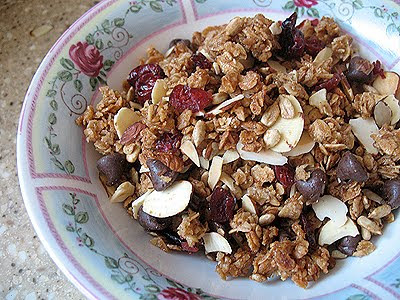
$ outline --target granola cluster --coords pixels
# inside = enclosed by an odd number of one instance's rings
[[[261,283],[274,276],[290,280],[304,288],[335,267],[335,259],[365,256],[374,251],[373,236],[383,234],[385,225],[394,221],[393,210],[400,206],[400,131],[398,127],[400,108],[397,98],[399,77],[396,73],[383,71],[379,61],[373,63],[358,56],[351,37],[343,33],[333,19],[307,20],[296,26],[296,13],[282,22],[275,22],[258,13],[253,17],[236,17],[227,24],[209,27],[194,33],[191,41],[180,39],[171,41],[169,50],[164,54],[152,47],[123,84],[124,92],[113,91],[108,87],[100,88],[103,98],[95,108],[90,105],[76,123],[84,128],[85,136],[104,157],[97,164],[101,179],[112,202],[122,202],[130,215],[153,236],[151,243],[165,251],[204,252],[208,258],[216,261],[216,272],[223,278],[246,277]]]

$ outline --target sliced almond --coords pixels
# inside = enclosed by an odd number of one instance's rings
[[[240,188],[235,187],[235,182],[233,178],[226,173],[224,172],[222,172],[219,180],[225,184],[229,189],[230,191],[234,192]]]
[[[278,130],[276,129],[268,129],[265,133],[263,138],[265,143],[265,148],[268,149],[269,149],[277,145],[279,142],[281,138],[281,136]]]
[[[209,160],[205,159],[202,155],[201,157],[200,155],[199,160],[201,168],[208,170],[209,168],[209,164],[210,166]]]
[[[154,191],[148,195],[145,199],[143,203],[143,211],[148,214],[154,217],[160,218],[164,218],[169,217],[176,215],[185,210],[189,203],[192,193],[192,184],[188,181],[176,181],[169,187],[163,191]]]
[[[400,111],[399,100],[394,97],[393,95],[390,95],[383,99],[383,102],[387,104],[391,110],[392,114],[391,115],[391,120],[390,124],[393,125],[395,125],[400,119]]]
[[[246,211],[257,215],[257,211],[255,206],[253,202],[247,194],[242,197],[242,208]]]
[[[225,152],[222,157],[223,159],[223,163],[226,164],[230,163],[236,160],[240,157],[238,152],[234,149],[230,149]]]
[[[165,97],[168,90],[167,84],[166,84],[165,80],[161,79],[157,79],[151,93],[152,102],[153,104],[157,104],[161,101],[163,97]]]
[[[271,150],[263,150],[257,153],[255,152],[244,151],[243,148],[243,144],[239,141],[237,145],[237,150],[239,154],[242,159],[247,160],[270,164],[273,165],[284,165],[288,161],[287,157],[286,157],[281,154]]]
[[[216,232],[211,232],[209,233],[205,233],[203,237],[203,240],[205,249],[205,253],[220,252],[230,254],[232,253],[232,249],[228,241],[222,236]]]
[[[215,116],[223,112],[224,111],[223,109],[228,106],[235,102],[236,102],[243,99],[244,97],[245,96],[241,94],[233,98],[227,100],[221,103],[216,107],[210,111],[205,114],[208,115],[213,115]]]
[[[282,33],[282,28],[280,24],[278,23],[280,22],[274,22],[270,25],[269,29],[273,35],[278,35]]]
[[[392,118],[392,111],[388,104],[383,101],[380,101],[375,105],[374,110],[374,118],[376,123],[378,127],[382,127],[385,124],[391,124]]]
[[[223,161],[222,157],[216,156],[214,157],[213,157],[209,171],[208,184],[212,190],[214,189],[219,180],[221,176],[222,171]]]
[[[371,134],[377,134],[379,131],[379,129],[375,122],[375,121],[372,117],[365,119],[364,119],[360,117],[360,118],[350,120],[349,123],[354,134],[360,142],[365,148],[368,153],[373,154],[377,154],[378,150],[374,147],[374,141],[371,137]]]
[[[380,76],[379,76],[375,79],[372,85],[381,95],[393,95],[397,98],[400,98],[400,78],[398,74],[394,72],[390,72],[386,71],[385,73],[384,71],[385,79]]]
[[[182,144],[180,148],[181,151],[193,161],[197,167],[200,167],[200,162],[198,154],[196,149],[193,143],[189,140],[185,140]]]
[[[216,75],[222,74],[221,73],[221,69],[219,65],[215,62],[213,62],[212,65],[213,68]]]
[[[139,170],[139,173],[145,173],[150,171],[149,168],[146,167],[142,165],[141,166]]]
[[[327,217],[335,223],[339,227],[345,224],[347,220],[347,216],[348,209],[345,203],[338,199],[330,195],[325,195],[319,199],[316,203],[312,204],[312,207],[318,219],[322,221]]]
[[[273,214],[267,213],[259,217],[259,223],[261,226],[265,226],[270,224],[275,220],[275,216]]]
[[[204,121],[202,120],[198,120],[195,125],[193,130],[192,137],[195,147],[196,146],[197,148],[204,139],[206,134],[206,126]]]
[[[267,63],[268,64],[270,68],[274,69],[276,72],[281,73],[286,73],[287,71],[287,69],[282,65],[278,62],[273,60],[268,60]]]
[[[122,135],[128,127],[141,120],[141,116],[139,112],[136,112],[131,109],[124,107],[122,107],[114,117],[114,126],[116,130],[118,136],[120,139]]]
[[[332,57],[333,52],[331,48],[330,47],[326,47],[320,51],[315,58],[313,62],[315,66],[319,66],[327,60]]]
[[[135,201],[132,202],[132,213],[134,218],[137,219],[138,217],[138,213],[140,208],[143,204],[143,203],[147,196],[151,194],[153,191],[154,190],[149,190],[146,192],[135,200]]]
[[[289,157],[296,156],[311,152],[315,145],[315,141],[311,138],[307,131],[303,131],[303,133],[298,143],[295,148],[294,148],[290,151],[282,154]]]
[[[175,49],[175,45],[173,46],[166,51],[164,55],[166,57],[170,56],[174,51]]]
[[[117,203],[122,202],[126,199],[134,194],[135,190],[135,188],[130,182],[126,181],[119,185],[118,187],[112,196],[111,195],[110,202],[113,203]]]
[[[346,236],[350,236],[354,237],[359,234],[357,227],[353,221],[348,217],[345,224],[341,226],[337,226],[337,223],[332,220],[328,221],[321,229],[319,236],[318,242],[320,246],[326,245],[330,245],[336,241]]]
[[[309,100],[309,104],[319,109],[320,112],[329,116],[332,116],[332,109],[330,105],[327,100],[327,92],[325,88],[318,91],[311,96],[310,96]]]
[[[299,102],[294,96],[290,95],[280,95],[277,99],[284,97],[291,102],[293,106],[295,115],[292,119],[286,119],[279,116],[278,120],[269,128],[278,130],[281,136],[279,143],[275,146],[271,148],[271,150],[282,153],[283,152],[287,152],[291,150],[296,146],[299,141],[301,137],[303,132],[304,122],[303,111]]]

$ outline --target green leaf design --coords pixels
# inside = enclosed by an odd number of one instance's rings
[[[51,148],[52,153],[55,155],[59,155],[60,153],[60,148],[58,144],[53,144]]]
[[[144,300],[157,300],[157,296],[154,294],[142,294],[139,299]]]
[[[309,8],[308,10],[307,8],[307,14],[311,17],[319,18],[319,13],[317,9],[313,8]]]
[[[112,41],[108,41],[107,43],[107,47],[112,47],[113,45]]]
[[[53,157],[49,159],[54,163],[56,167],[63,171],[65,171],[65,169],[63,165],[57,158]]]
[[[305,12],[305,8],[303,7],[301,7],[301,16],[303,16]]]
[[[130,7],[130,11],[133,13],[138,13],[141,9],[142,8],[139,4],[135,4]]]
[[[166,277],[166,281],[171,285],[175,287],[184,289],[184,286],[179,283],[167,278]]]
[[[363,4],[361,0],[354,0],[353,3],[353,5],[355,9],[361,9],[363,8]]]
[[[83,224],[88,222],[89,218],[89,216],[87,212],[80,212],[75,215],[75,221],[80,224]]]
[[[109,71],[114,63],[114,61],[110,60],[106,60],[105,62],[104,60],[103,67],[105,71]]]
[[[125,281],[127,282],[131,282],[133,280],[133,276],[129,274],[125,276]]]
[[[93,238],[89,236],[86,234],[84,234],[84,236],[82,238],[85,245],[90,248],[94,247],[95,242],[94,242]]]
[[[95,41],[94,38],[93,34],[88,34],[85,39],[87,43],[91,45],[94,44]]]
[[[97,78],[100,83],[106,85],[107,85],[107,81],[102,78],[103,77],[98,76]]]
[[[61,58],[60,63],[65,69],[69,70],[73,70],[74,68],[74,63],[69,59],[65,58]]]
[[[70,226],[66,226],[66,230],[70,232],[74,232],[75,231],[74,227]]]
[[[384,18],[383,14],[383,10],[381,8],[377,7],[376,7],[374,11],[375,16],[379,18]]]
[[[66,173],[73,174],[75,170],[75,168],[73,164],[70,160],[67,160],[64,164],[65,170],[68,172]]]
[[[118,264],[117,260],[114,259],[114,258],[106,256],[105,259],[105,263],[106,267],[110,269],[114,269],[118,268]]]
[[[208,0],[195,0],[196,2],[202,4],[200,3],[204,3]]]
[[[58,107],[58,105],[56,101],[55,100],[51,100],[50,103],[51,108],[55,111],[57,111]]]
[[[57,76],[61,81],[68,82],[72,80],[72,73],[70,71],[64,70],[63,71],[59,71],[57,74]]]
[[[294,1],[288,1],[283,7],[284,10],[291,10],[295,8],[295,6]]]
[[[368,300],[372,299],[367,295],[361,294],[356,294],[351,296],[350,296],[345,300]]]
[[[102,40],[101,39],[97,39],[95,43],[95,45],[98,50],[102,50],[104,48],[104,44]]]
[[[147,285],[144,287],[147,292],[152,293],[158,293],[160,292],[160,288],[157,286],[153,284],[149,284],[151,285]]]
[[[98,79],[94,77],[91,77],[89,81],[92,88],[92,92],[93,91],[95,90],[98,83]]]
[[[55,113],[50,113],[48,119],[49,124],[54,125],[55,125],[57,121],[57,117],[56,117]]]
[[[120,274],[112,274],[111,277],[111,279],[115,281],[120,284],[126,283],[124,282],[126,281],[124,276]]]
[[[52,89],[51,89],[47,91],[46,96],[49,97],[54,97],[57,93],[57,91]]]
[[[156,12],[163,12],[163,8],[162,8],[161,4],[156,1],[152,1],[149,3],[152,10]]]
[[[68,215],[73,215],[75,214],[74,209],[71,205],[64,203],[62,206],[64,213],[66,213]]]
[[[103,21],[101,25],[105,33],[109,34],[110,33],[111,33],[110,27],[111,25],[109,20],[107,19]]]
[[[125,24],[125,20],[122,18],[115,18],[114,21],[115,26],[120,27],[121,27]]]
[[[73,83],[74,83],[74,86],[77,91],[80,92],[82,91],[83,85],[81,81],[82,80],[76,79],[75,79]]]

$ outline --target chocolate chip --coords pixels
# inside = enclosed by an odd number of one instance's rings
[[[125,158],[125,156],[119,153],[114,153],[100,158],[97,162],[97,167],[100,173],[104,174],[107,179],[107,185],[111,186],[115,184],[119,181],[123,174],[128,164]]]
[[[149,231],[158,231],[166,229],[170,224],[172,219],[168,218],[157,218],[150,215],[143,211],[143,208],[141,207],[138,212],[138,221],[141,226],[146,230]]]
[[[339,162],[336,170],[337,176],[340,180],[345,181],[350,180],[358,182],[365,182],[368,178],[368,174],[363,166],[358,160],[351,152],[347,151],[342,157]]]
[[[153,184],[154,189],[158,191],[162,191],[168,188],[176,179],[178,175],[178,173],[172,170],[165,165],[160,161],[155,159],[148,159],[146,162],[148,169],[149,167],[150,174],[150,178]]]
[[[349,256],[353,254],[356,250],[358,244],[361,240],[361,236],[359,235],[354,236],[356,237],[348,236],[344,237],[338,241],[337,247],[340,252]]]
[[[384,198],[388,205],[390,205],[392,209],[397,209],[400,205],[400,180],[396,179],[392,179],[394,180],[387,180],[384,184],[382,188],[382,197]]]
[[[346,75],[348,79],[349,80],[354,82],[365,83],[371,81],[372,77],[372,70],[374,69],[374,65],[372,63],[365,59],[358,56],[354,57],[350,60],[349,67],[348,71]]]
[[[327,179],[325,172],[320,169],[317,169],[312,172],[310,177],[307,181],[299,180],[296,182],[296,186],[297,190],[301,193],[307,202],[307,204],[311,204],[316,202],[324,193],[326,183]]]

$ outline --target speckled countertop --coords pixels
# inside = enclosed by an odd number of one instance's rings
[[[19,187],[16,166],[16,135],[18,119],[25,94],[32,77],[42,59],[55,41],[78,17],[95,4],[95,1],[69,0],[0,0],[0,176],[0,299],[85,299],[82,295],[66,278],[52,261],[37,237],[31,224],[24,206]]]

